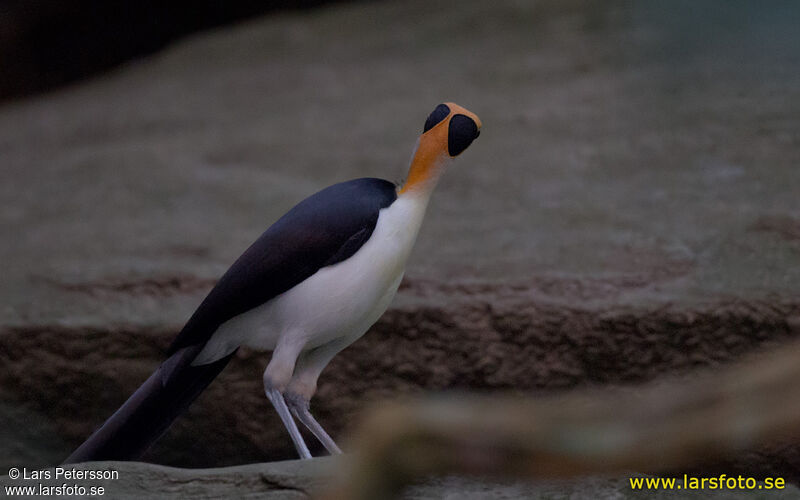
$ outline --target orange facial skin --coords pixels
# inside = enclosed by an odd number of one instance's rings
[[[450,108],[450,112],[444,119],[420,136],[419,144],[412,160],[407,180],[399,191],[399,194],[418,190],[427,186],[438,177],[441,169],[447,159],[452,158],[448,151],[448,136],[451,119],[458,114],[464,115],[474,120],[479,132],[482,125],[480,119],[472,112],[452,102],[445,103]]]

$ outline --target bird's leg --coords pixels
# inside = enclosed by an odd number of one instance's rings
[[[297,419],[305,425],[323,445],[331,455],[341,454],[342,451],[320,424],[316,420],[310,412],[309,407],[309,401],[299,394],[288,392],[285,397],[288,406]]]
[[[309,401],[316,391],[318,378],[325,367],[335,355],[355,339],[348,337],[338,339],[303,353],[298,360],[294,373],[285,393],[285,399],[288,406],[297,419],[306,426],[331,454],[342,454],[341,450],[330,436],[311,414],[309,408]]]
[[[272,358],[265,371],[263,377],[266,396],[275,408],[285,427],[288,431],[298,453],[302,459],[308,459],[312,457],[310,452],[300,433],[299,429],[293,419],[285,401],[283,393],[292,375],[295,362],[300,351],[300,347],[294,345],[279,343],[274,352]]]
[[[289,433],[292,440],[301,459],[310,459],[312,456],[297,427],[284,400],[283,395],[276,389],[266,389],[266,393],[267,397],[275,408],[283,423]]]

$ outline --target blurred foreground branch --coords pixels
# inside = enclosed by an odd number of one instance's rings
[[[340,488],[323,498],[347,500],[390,498],[398,495],[405,486],[428,476],[452,473],[527,478],[561,478],[584,475],[636,472],[654,473],[697,465],[707,460],[724,458],[759,445],[800,434],[800,342],[752,359],[698,376],[692,384],[677,381],[649,383],[636,392],[598,390],[533,400],[511,397],[450,396],[393,403],[371,412],[356,439],[356,454],[351,457]]]

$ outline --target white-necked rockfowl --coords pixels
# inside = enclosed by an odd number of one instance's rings
[[[311,456],[291,414],[308,427],[332,455],[341,451],[309,411],[309,402],[316,390],[318,376],[333,357],[365,333],[387,309],[397,290],[432,193],[446,166],[478,137],[482,123],[475,114],[453,103],[439,104],[425,122],[405,183],[399,188],[392,182],[374,178],[361,178],[333,185],[303,200],[272,225],[236,260],[198,307],[169,348],[167,359],[113,415],[66,459],[66,463],[103,460],[131,460],[140,457],[206,387],[226,365],[240,345],[273,352],[263,376],[265,393],[282,419],[302,459]]]

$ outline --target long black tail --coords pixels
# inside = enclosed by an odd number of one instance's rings
[[[193,346],[178,350],[163,363],[110,418],[64,461],[65,464],[90,461],[111,460],[134,460],[139,458],[168,428],[177,417],[185,411],[188,407],[222,370],[233,356],[235,352],[213,363],[193,367],[191,363],[203,346]]]

